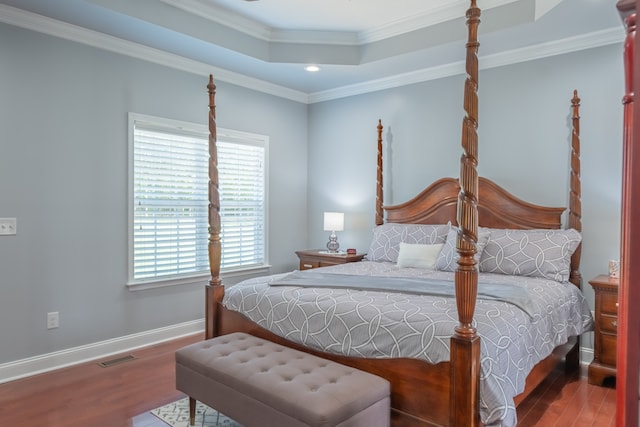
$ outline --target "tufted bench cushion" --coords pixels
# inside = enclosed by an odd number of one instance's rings
[[[187,395],[212,407],[248,427],[338,426],[387,427],[390,422],[390,386],[387,380],[374,375],[243,333],[233,333],[186,346],[176,352],[176,388]]]

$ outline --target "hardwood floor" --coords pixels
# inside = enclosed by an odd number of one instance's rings
[[[585,366],[581,371],[566,375],[561,365],[535,389],[530,396],[517,407],[518,421],[518,427],[615,427],[616,397],[616,390],[612,387],[601,387],[588,384]]]
[[[203,339],[204,335],[200,334],[127,353],[134,355],[136,359],[104,368],[98,365],[99,360],[22,379],[0,385],[0,427],[122,427],[126,426],[145,427],[167,427],[155,417],[146,412],[184,396],[175,389],[174,358],[175,350],[185,345]],[[105,358],[111,360],[118,356]]]
[[[130,352],[136,359],[106,367],[98,366],[100,360],[22,379],[0,385],[0,426],[45,427],[165,427],[167,426],[147,411],[183,397],[175,388],[174,359],[175,350],[185,345],[202,339],[201,334]],[[615,389],[589,385],[586,378],[586,370],[567,376],[559,366],[518,408],[519,427],[602,427],[615,426]],[[111,361],[119,356],[106,358]]]

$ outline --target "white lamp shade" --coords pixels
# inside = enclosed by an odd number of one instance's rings
[[[344,213],[338,212],[324,212],[324,231],[344,231]]]

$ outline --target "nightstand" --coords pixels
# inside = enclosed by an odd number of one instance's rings
[[[331,254],[321,250],[304,250],[295,252],[300,261],[299,269],[303,270],[327,266],[361,261],[366,254],[362,253],[350,255],[345,253]]]
[[[604,380],[609,377],[615,378],[616,374],[616,358],[618,310],[618,287],[619,279],[613,279],[606,275],[600,275],[589,281],[595,293],[595,321],[594,344],[594,359],[588,369],[588,382],[591,384],[602,385]]]

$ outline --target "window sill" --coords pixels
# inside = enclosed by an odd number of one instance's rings
[[[207,285],[211,277],[208,272],[205,274],[200,274],[189,276],[182,276],[171,279],[142,281],[128,282],[126,285],[129,291],[137,291],[160,288],[179,285],[192,285],[196,284],[203,285]],[[232,270],[221,272],[221,278],[223,281],[227,278],[234,278],[244,276],[253,276],[270,272],[271,265],[264,265],[247,268]]]

